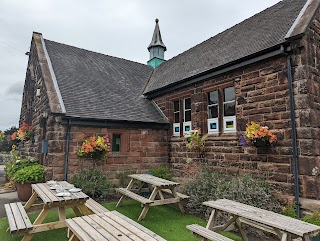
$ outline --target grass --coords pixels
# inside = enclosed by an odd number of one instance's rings
[[[204,226],[206,225],[206,221],[190,214],[183,214],[173,205],[164,205],[162,206],[151,207],[145,219],[139,223],[149,229],[161,236],[169,241],[197,241],[202,240],[194,235],[190,231],[186,229],[186,225],[193,224],[198,224]],[[105,203],[102,205],[111,211],[115,210],[136,221],[142,210],[140,203],[132,200],[126,200],[122,206],[116,209],[115,207],[116,203]],[[62,241],[67,240],[67,229],[58,229],[56,230],[43,232],[34,235],[31,241],[41,241],[45,240],[50,241]],[[6,230],[8,226],[7,219],[5,218],[0,219],[0,241],[6,241],[21,240],[22,236],[16,237],[12,237]],[[49,214],[45,221],[45,222],[58,220],[58,214],[54,212]],[[241,241],[241,238],[231,233],[224,233],[222,234],[236,241]],[[74,216],[72,210],[67,210],[67,217],[69,218]],[[37,214],[32,214],[29,216],[32,221],[36,218]]]

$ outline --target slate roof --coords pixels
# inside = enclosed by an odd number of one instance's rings
[[[165,62],[155,69],[143,93],[147,93],[168,87],[192,77],[235,61],[278,45],[285,41],[285,36],[299,14],[307,0],[283,0],[275,5],[234,26],[215,36],[203,42],[175,57]],[[209,30],[210,24],[207,25]]]
[[[46,49],[49,55],[66,110],[66,116],[78,117],[88,119],[120,120],[153,123],[166,123],[168,122],[150,100],[145,99],[141,96],[143,87],[153,71],[152,67],[138,63],[78,48],[55,42],[49,40],[45,40]]]

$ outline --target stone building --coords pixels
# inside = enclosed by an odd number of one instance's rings
[[[33,34],[25,85],[20,121],[26,121],[34,127],[36,134],[34,142],[26,142],[22,148],[23,154],[37,156],[48,169],[48,177],[58,179],[68,178],[90,162],[82,161],[76,154],[83,140],[92,135],[108,135],[115,147],[102,167],[115,180],[118,173],[130,170],[144,172],[158,165],[170,165],[179,182],[198,172],[205,161],[205,167],[235,175],[249,173],[266,178],[278,188],[282,194],[295,195],[308,199],[320,200],[319,184],[320,156],[320,125],[318,119],[320,115],[320,23],[319,0],[283,0],[275,5],[178,55],[170,60],[164,61],[165,46],[162,40],[157,19],[151,43],[148,47],[150,59],[146,65],[58,43],[44,39],[40,33]],[[277,144],[269,148],[243,147],[239,145],[239,136],[251,120],[267,126],[275,132],[278,138]],[[200,160],[186,150],[183,135],[196,127],[209,134],[206,144],[205,160]],[[48,154],[41,152],[48,139]]]

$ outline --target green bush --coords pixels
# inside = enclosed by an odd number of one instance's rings
[[[38,164],[38,161],[33,159],[29,157],[21,160],[16,160],[15,162],[8,164],[8,167],[6,164],[6,170],[5,168],[6,176],[10,179],[12,179],[16,172],[26,167],[36,165]]]
[[[124,171],[126,172],[119,173],[117,176],[118,180],[119,178],[119,183],[120,187],[127,187],[131,179],[131,178],[127,176],[135,173],[135,171]]]
[[[83,170],[76,174],[72,177],[71,182],[73,184],[77,187],[81,188],[83,192],[92,197],[98,197],[102,195],[106,189],[109,189],[112,185],[105,174],[105,173],[97,169],[91,169]]]
[[[161,167],[157,167],[151,170],[151,174],[154,176],[168,180],[172,180],[173,175],[171,169],[168,169],[170,168],[163,166],[159,166]]]
[[[23,184],[26,182],[30,182],[41,181],[44,179],[44,168],[42,165],[38,164],[34,165],[25,167],[24,168],[19,170],[14,174],[13,179],[15,182]]]
[[[320,217],[319,212],[313,212],[312,215],[307,215],[300,219],[303,221],[313,224],[320,226]]]
[[[272,196],[273,188],[266,181],[254,178],[248,175],[238,177],[234,177],[210,171],[204,171],[199,174],[199,176],[184,186],[184,192],[190,196],[189,202],[187,203],[187,207],[190,213],[207,218],[212,210],[202,204],[202,202],[211,200],[222,199],[227,199],[237,201],[241,203],[272,211],[279,212],[280,208],[280,203]]]

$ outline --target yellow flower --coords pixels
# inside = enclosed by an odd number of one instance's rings
[[[12,150],[16,150],[17,146],[16,145],[12,145]]]

